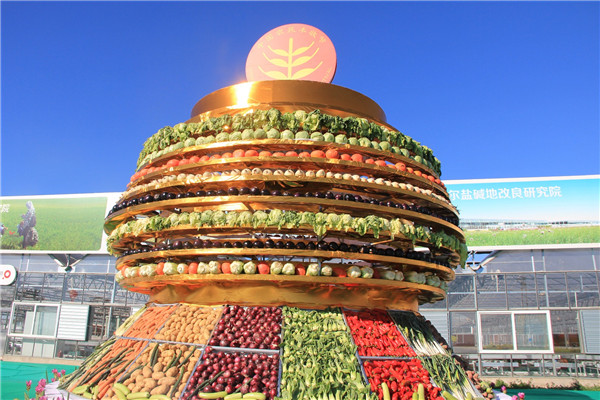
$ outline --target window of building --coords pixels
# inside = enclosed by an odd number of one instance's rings
[[[14,303],[13,308],[11,327],[9,334],[13,335],[17,335],[25,337],[54,337],[56,334],[58,318],[59,305],[51,304],[32,304]]]
[[[479,331],[481,332],[479,343],[479,350],[483,353],[489,353],[493,352],[498,353],[506,352],[529,353],[533,352],[538,353],[548,353],[553,352],[553,348],[552,337],[550,329],[550,318],[549,311],[509,311],[505,312],[480,312],[478,322]]]

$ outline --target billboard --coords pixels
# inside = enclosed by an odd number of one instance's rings
[[[4,252],[71,252],[102,252],[106,252],[103,230],[104,218],[118,197],[116,193],[97,194],[33,196],[20,196],[0,197],[0,249]]]
[[[466,236],[468,248],[518,248],[523,247],[532,248],[574,247],[584,244],[600,244],[600,175],[561,177],[470,180],[455,180],[445,181],[452,203],[459,209],[461,224]]]

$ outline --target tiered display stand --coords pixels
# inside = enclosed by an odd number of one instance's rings
[[[355,91],[325,83],[283,80],[245,83],[219,90],[198,101],[188,122],[161,130],[146,142],[135,175],[105,223],[110,249],[117,257],[117,279],[124,288],[149,295],[151,303],[126,324],[61,385],[73,394],[108,399],[280,398],[285,399],[375,399],[441,398],[442,392],[460,399],[480,396],[445,347],[439,343],[417,312],[419,304],[441,300],[457,266],[465,262],[466,250],[456,211],[439,176],[440,166],[430,150],[390,127],[380,106]]]

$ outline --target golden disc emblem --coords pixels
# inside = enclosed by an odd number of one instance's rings
[[[279,80],[307,80],[331,83],[336,70],[336,53],[332,42],[320,29],[304,24],[288,24],[276,28],[268,32],[259,39],[252,48],[248,56],[246,66],[246,76],[248,81]]]

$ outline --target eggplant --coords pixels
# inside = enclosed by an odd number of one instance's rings
[[[394,256],[397,257],[404,257],[404,253],[401,248],[396,248],[394,251]]]
[[[243,248],[243,243],[239,241],[235,241],[233,244],[233,247],[236,248]]]
[[[275,248],[280,249],[284,249],[285,247],[285,243],[282,241],[277,241],[275,244]]]
[[[391,201],[387,201],[386,203],[385,201],[385,205],[388,207],[394,207],[395,203]]]
[[[349,250],[349,246],[345,243],[340,243],[339,246],[338,250],[343,252],[347,252]]]
[[[296,245],[295,243],[291,241],[287,241],[285,244],[285,249],[296,249]]]
[[[302,197],[302,194],[298,192],[297,192],[292,196],[297,197]]]
[[[283,194],[278,190],[273,190],[271,193],[272,196],[280,196]]]
[[[369,203],[373,205],[380,205],[380,202],[376,199],[371,199]]]
[[[265,248],[274,248],[275,246],[275,242],[271,239],[269,239],[265,241]]]
[[[305,250],[306,248],[306,244],[303,242],[300,242],[296,243],[296,248],[301,250]]]
[[[168,199],[175,199],[176,197],[177,196],[173,193],[168,193]]]
[[[233,187],[232,187],[227,190],[228,195],[233,196],[235,196],[239,194],[239,190],[237,188]]]
[[[206,192],[206,196],[214,196],[216,195],[216,191],[210,190]]]
[[[190,241],[184,241],[183,244],[183,248],[186,249],[191,249],[193,247],[193,243]]]
[[[317,243],[317,250],[326,251],[328,251],[330,248],[328,243],[323,241],[321,241]]]
[[[347,201],[349,201],[354,202],[355,200],[355,196],[352,194],[345,194],[344,196],[344,200]]]
[[[253,242],[253,246],[251,247],[256,248],[264,248],[265,246],[263,242],[259,240]]]
[[[242,187],[240,188],[239,189],[239,195],[248,195],[250,193],[250,189],[246,187]]]
[[[344,197],[343,194],[338,193],[334,195],[334,199],[337,200],[343,200]]]
[[[265,196],[269,196],[271,195],[271,191],[267,189],[262,189],[260,193],[261,195]]]
[[[185,197],[188,198],[194,197],[196,195],[192,192],[186,192]]]
[[[349,245],[348,251],[354,253],[360,252],[358,251],[360,250],[359,247],[357,245],[351,244],[353,245]]]
[[[335,199],[336,197],[334,193],[329,191],[325,193],[325,198],[330,199]]]
[[[304,197],[313,197],[313,193],[311,192],[306,192],[305,194],[304,192]]]
[[[359,253],[364,254],[369,254],[369,246],[365,245],[364,245],[360,247],[359,252]]]
[[[219,196],[227,196],[227,191],[226,191],[222,189],[218,190],[217,189],[216,195]]]
[[[204,243],[201,239],[197,238],[195,238],[192,244],[194,248],[199,248],[203,247],[203,243]]]
[[[334,242],[329,242],[329,250],[332,251],[336,251],[340,248],[339,247],[338,243]]]
[[[285,191],[281,194],[284,196],[292,196],[292,192],[291,194],[289,191]]]
[[[385,250],[385,255],[388,256],[394,256],[394,249],[392,248],[388,248],[386,249]]]
[[[213,243],[209,240],[202,242],[202,247],[205,248],[211,248],[213,247]]]
[[[257,187],[252,187],[250,190],[250,195],[260,195],[261,193],[261,189]]]
[[[315,250],[316,248],[316,246],[314,242],[309,242],[306,247],[308,251],[309,250]]]
[[[202,190],[200,190],[195,193],[195,195],[198,197],[202,197],[206,196],[206,191]]]
[[[315,192],[314,195],[314,197],[319,198],[325,198],[325,194],[321,192]]]
[[[243,242],[243,247],[245,248],[249,248],[253,247],[253,242],[249,240],[247,240]]]
[[[225,247],[224,246],[224,244],[222,242],[218,241],[214,241],[213,243],[212,241],[212,247],[219,248]]]
[[[232,243],[228,241],[224,241],[226,242],[223,242],[223,248],[232,248],[234,247]]]
[[[176,196],[177,200],[178,199],[184,198],[185,194],[183,193],[178,193]]]
[[[380,248],[376,248],[373,250],[373,254],[380,255],[385,255],[385,250]]]
[[[364,199],[360,196],[355,196],[355,201],[361,203],[365,202],[364,201]]]

